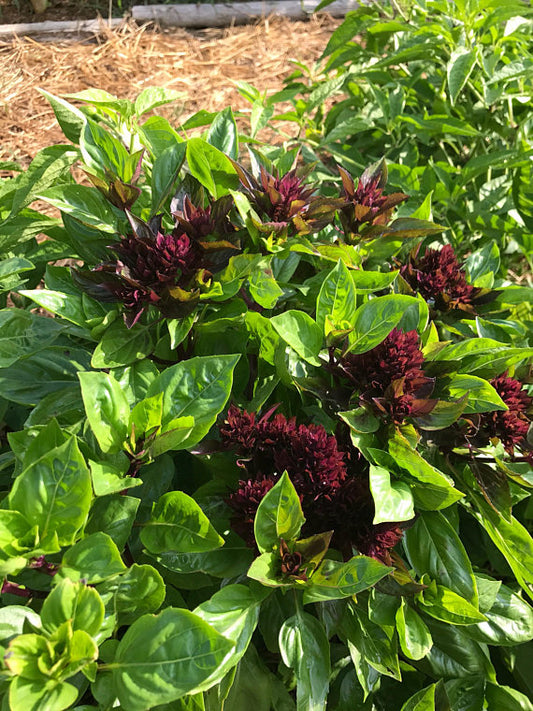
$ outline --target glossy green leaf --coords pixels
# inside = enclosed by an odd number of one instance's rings
[[[455,50],[451,56],[447,66],[447,72],[448,88],[452,105],[455,103],[460,93],[468,80],[476,62],[476,53],[474,49],[469,49],[462,47]]]
[[[477,588],[470,561],[459,536],[442,513],[425,511],[420,513],[414,525],[404,533],[404,545],[411,564],[419,576],[427,574],[436,581],[454,591],[473,604],[477,604],[478,599]]]
[[[370,488],[374,502],[375,510],[373,521],[374,525],[385,522],[398,522],[411,520],[414,516],[414,503],[412,494],[408,485],[399,481],[391,481],[391,474],[385,468],[370,465],[369,478]]]
[[[453,591],[444,586],[436,584],[434,581],[420,594],[419,599],[423,609],[427,614],[436,619],[456,625],[471,625],[487,619],[477,608],[462,597]],[[425,577],[421,578],[424,582]]]
[[[57,185],[41,193],[38,197],[64,213],[71,215],[84,224],[96,228],[105,233],[115,234],[118,229],[118,219],[111,206],[96,188],[74,184]]]
[[[120,624],[125,624],[133,621],[143,614],[157,611],[163,603],[165,596],[165,585],[162,577],[156,569],[149,565],[140,565],[134,564],[125,571],[115,575],[98,585],[97,590],[106,608],[107,613],[117,615]]]
[[[208,191],[215,200],[227,194],[232,190],[238,189],[239,181],[236,171],[230,159],[222,152],[199,137],[195,137],[187,140],[186,156],[190,172]]]
[[[29,465],[15,480],[9,498],[10,508],[23,514],[27,521],[39,527],[40,535],[44,537],[51,532],[57,533],[59,544],[64,545],[71,545],[87,518],[92,497],[92,489],[89,471],[79,450],[75,437],[70,437],[65,443],[46,452]]]
[[[296,310],[289,310],[271,318],[270,322],[280,337],[302,358],[313,365],[321,365],[317,357],[323,345],[323,338],[322,331],[315,321],[305,312]]]
[[[153,345],[149,329],[141,325],[137,324],[130,329],[127,328],[122,319],[119,318],[110,325],[104,333],[92,356],[91,364],[94,369],[113,368],[132,364],[144,358],[151,352]]]
[[[341,259],[326,277],[323,282],[317,299],[316,312],[316,323],[324,333],[327,318],[335,325],[339,325],[344,322],[352,323],[356,310],[356,289],[350,272]]]
[[[449,388],[449,393],[452,398],[461,398],[465,395],[468,395],[468,404],[464,410],[465,414],[495,411],[504,411],[508,409],[505,403],[492,385],[484,379],[472,375],[460,374],[452,376]]]
[[[524,643],[533,639],[533,608],[518,595],[505,585],[500,585],[495,600],[489,609],[484,611],[486,621],[469,627],[467,631],[471,638],[490,645],[497,645],[510,646]]]
[[[58,575],[73,581],[85,580],[89,584],[98,583],[126,569],[116,545],[108,534],[97,532],[86,537],[65,552]]]
[[[173,144],[157,155],[152,168],[152,214],[156,214],[160,211],[171,194],[178,177],[185,158],[186,148],[186,141]]]
[[[409,659],[418,660],[423,659],[431,648],[433,641],[428,628],[418,613],[402,598],[401,604],[397,611],[395,620],[400,644],[402,651]]]
[[[169,703],[187,694],[192,693],[215,671],[235,645],[217,632],[201,618],[186,610],[169,607],[157,616],[144,615],[133,623],[119,643],[114,661],[107,666],[112,671],[116,692],[124,711],[145,711],[160,704]]]
[[[345,563],[341,563],[327,558],[312,575],[309,582],[304,591],[304,603],[340,599],[349,597],[373,586],[380,580],[391,573],[392,569],[375,559],[364,556],[355,556]]]
[[[348,351],[355,354],[364,353],[370,350],[383,341],[400,321],[408,308],[414,305],[418,306],[418,300],[410,296],[393,294],[377,297],[370,300],[357,309],[353,320],[354,330],[349,335],[348,340],[349,344]]]
[[[279,540],[283,539],[288,542],[297,539],[305,520],[302,510],[299,497],[287,473],[285,471],[273,488],[268,491],[259,504],[254,522],[254,531],[256,542],[260,552],[270,551],[279,545]]]
[[[197,688],[201,690],[209,688],[223,678],[240,660],[247,650],[258,622],[261,601],[266,595],[264,589],[252,589],[240,584],[229,584],[217,592],[209,599],[195,608],[194,614],[201,618],[223,636],[235,643],[235,647],[227,654],[225,659],[218,666],[216,672]]]
[[[224,539],[220,537],[196,501],[183,492],[174,491],[166,493],[154,504],[150,520],[143,528],[141,532],[141,541],[151,553],[161,553],[167,551],[190,553],[204,552],[218,548],[224,544]]]
[[[103,622],[104,616],[104,605],[97,591],[79,582],[73,582],[68,579],[64,579],[54,588],[44,601],[41,613],[42,629],[50,635],[69,619],[73,630],[83,630],[93,637],[97,635]]]
[[[239,144],[238,131],[234,116],[231,108],[227,107],[218,113],[212,123],[206,137],[207,142],[234,160],[238,160]]]
[[[78,689],[70,683],[51,680],[31,680],[21,677],[17,677],[11,683],[9,693],[9,703],[12,711],[62,711],[72,705],[78,697]]]
[[[147,87],[138,95],[135,101],[135,115],[140,116],[160,106],[175,102],[183,98],[183,93],[166,87]]]
[[[193,416],[194,426],[191,433],[180,446],[181,448],[190,447],[202,439],[207,433],[224,407],[230,395],[233,379],[233,372],[241,355],[221,355],[219,356],[204,356],[191,358],[168,368],[161,373],[149,386],[146,394],[148,398],[163,391],[163,426],[179,417]]]
[[[413,490],[415,502],[421,508],[432,510],[446,508],[463,497],[462,493],[456,489],[445,475],[427,462],[417,451],[412,448],[407,440],[397,432],[389,441],[389,451],[393,459],[415,479],[421,484]]]
[[[111,374],[103,372],[85,372],[79,374],[82,396],[88,421],[101,449],[105,453],[117,452],[121,450],[128,434],[128,428],[130,416],[130,408],[127,400],[120,386]]]
[[[401,676],[395,638],[390,639],[384,628],[370,620],[366,612],[354,603],[350,603],[347,608],[341,626],[342,636],[359,651],[364,660],[378,672],[399,680]]]
[[[323,626],[316,618],[299,610],[298,614],[284,621],[279,634],[279,645],[283,661],[286,665],[294,670],[297,683],[297,711],[320,711],[324,709],[329,686],[330,666],[330,654],[329,643]]]

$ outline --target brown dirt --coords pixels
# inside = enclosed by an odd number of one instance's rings
[[[109,3],[105,0],[50,0],[44,12],[36,13],[30,0],[0,0],[0,23],[9,24],[64,20],[94,19],[99,13],[107,17]],[[113,2],[115,15],[118,10],[117,3]],[[118,12],[118,17],[123,13]]]
[[[294,69],[292,58],[313,68],[338,22],[326,16],[313,16],[308,22],[295,22],[282,18],[271,19],[253,25],[189,32],[183,30],[161,31],[149,26],[140,27],[128,24],[96,41],[84,43],[75,42],[40,43],[28,38],[15,38],[9,43],[0,44],[0,161],[15,160],[25,167],[38,150],[48,145],[66,142],[47,101],[37,91],[41,87],[57,96],[93,87],[100,88],[122,98],[133,98],[147,86],[168,87],[183,92],[183,101],[165,114],[176,125],[200,109],[215,111],[230,105],[236,111],[250,111],[250,104],[238,93],[234,81],[245,81],[269,93],[279,90],[283,81]]]

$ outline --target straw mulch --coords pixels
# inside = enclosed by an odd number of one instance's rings
[[[176,124],[199,109],[218,110],[230,105],[235,110],[249,110],[250,104],[238,94],[234,81],[243,80],[271,93],[281,88],[283,79],[294,70],[293,58],[311,67],[317,61],[338,21],[322,16],[303,23],[280,18],[272,19],[253,25],[189,32],[183,30],[161,31],[149,26],[139,27],[129,24],[97,41],[84,43],[74,42],[39,43],[33,40],[16,38],[8,44],[0,44],[0,160],[16,160],[25,167],[41,147],[65,141],[48,104],[36,90],[42,88],[56,95],[71,93],[91,87],[100,88],[120,97],[133,98],[144,88],[150,86],[168,87],[183,92],[183,102],[176,105],[168,116]]]

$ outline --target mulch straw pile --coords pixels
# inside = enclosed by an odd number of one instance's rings
[[[59,96],[92,87],[100,88],[123,98],[133,98],[147,86],[169,87],[183,92],[183,102],[174,106],[166,116],[176,124],[199,109],[214,111],[229,105],[235,110],[249,110],[250,104],[238,94],[234,81],[246,81],[269,93],[280,89],[282,80],[295,69],[290,60],[295,59],[311,66],[320,56],[333,30],[340,23],[322,15],[305,22],[294,22],[281,18],[272,19],[253,25],[189,32],[184,30],[158,31],[152,26],[139,27],[129,24],[92,42],[73,42],[39,43],[31,39],[14,38],[10,43],[0,45],[0,161],[14,160],[26,167],[41,147],[65,141],[48,104],[36,89],[41,88]]]

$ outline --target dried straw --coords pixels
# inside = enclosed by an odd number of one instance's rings
[[[270,93],[281,88],[282,80],[294,70],[291,58],[311,66],[317,61],[338,21],[322,16],[303,22],[295,22],[282,18],[271,19],[252,25],[192,32],[181,30],[158,31],[152,27],[128,24],[93,43],[59,42],[52,44],[17,38],[0,46],[0,160],[16,160],[25,166],[41,147],[65,141],[48,104],[36,89],[41,88],[57,95],[75,92],[91,87],[101,88],[123,98],[133,98],[144,88],[150,86],[170,87],[184,93],[183,103],[167,115],[175,124],[201,108],[212,111],[231,105],[236,110],[249,110],[250,104],[238,94],[233,81],[246,81]]]

